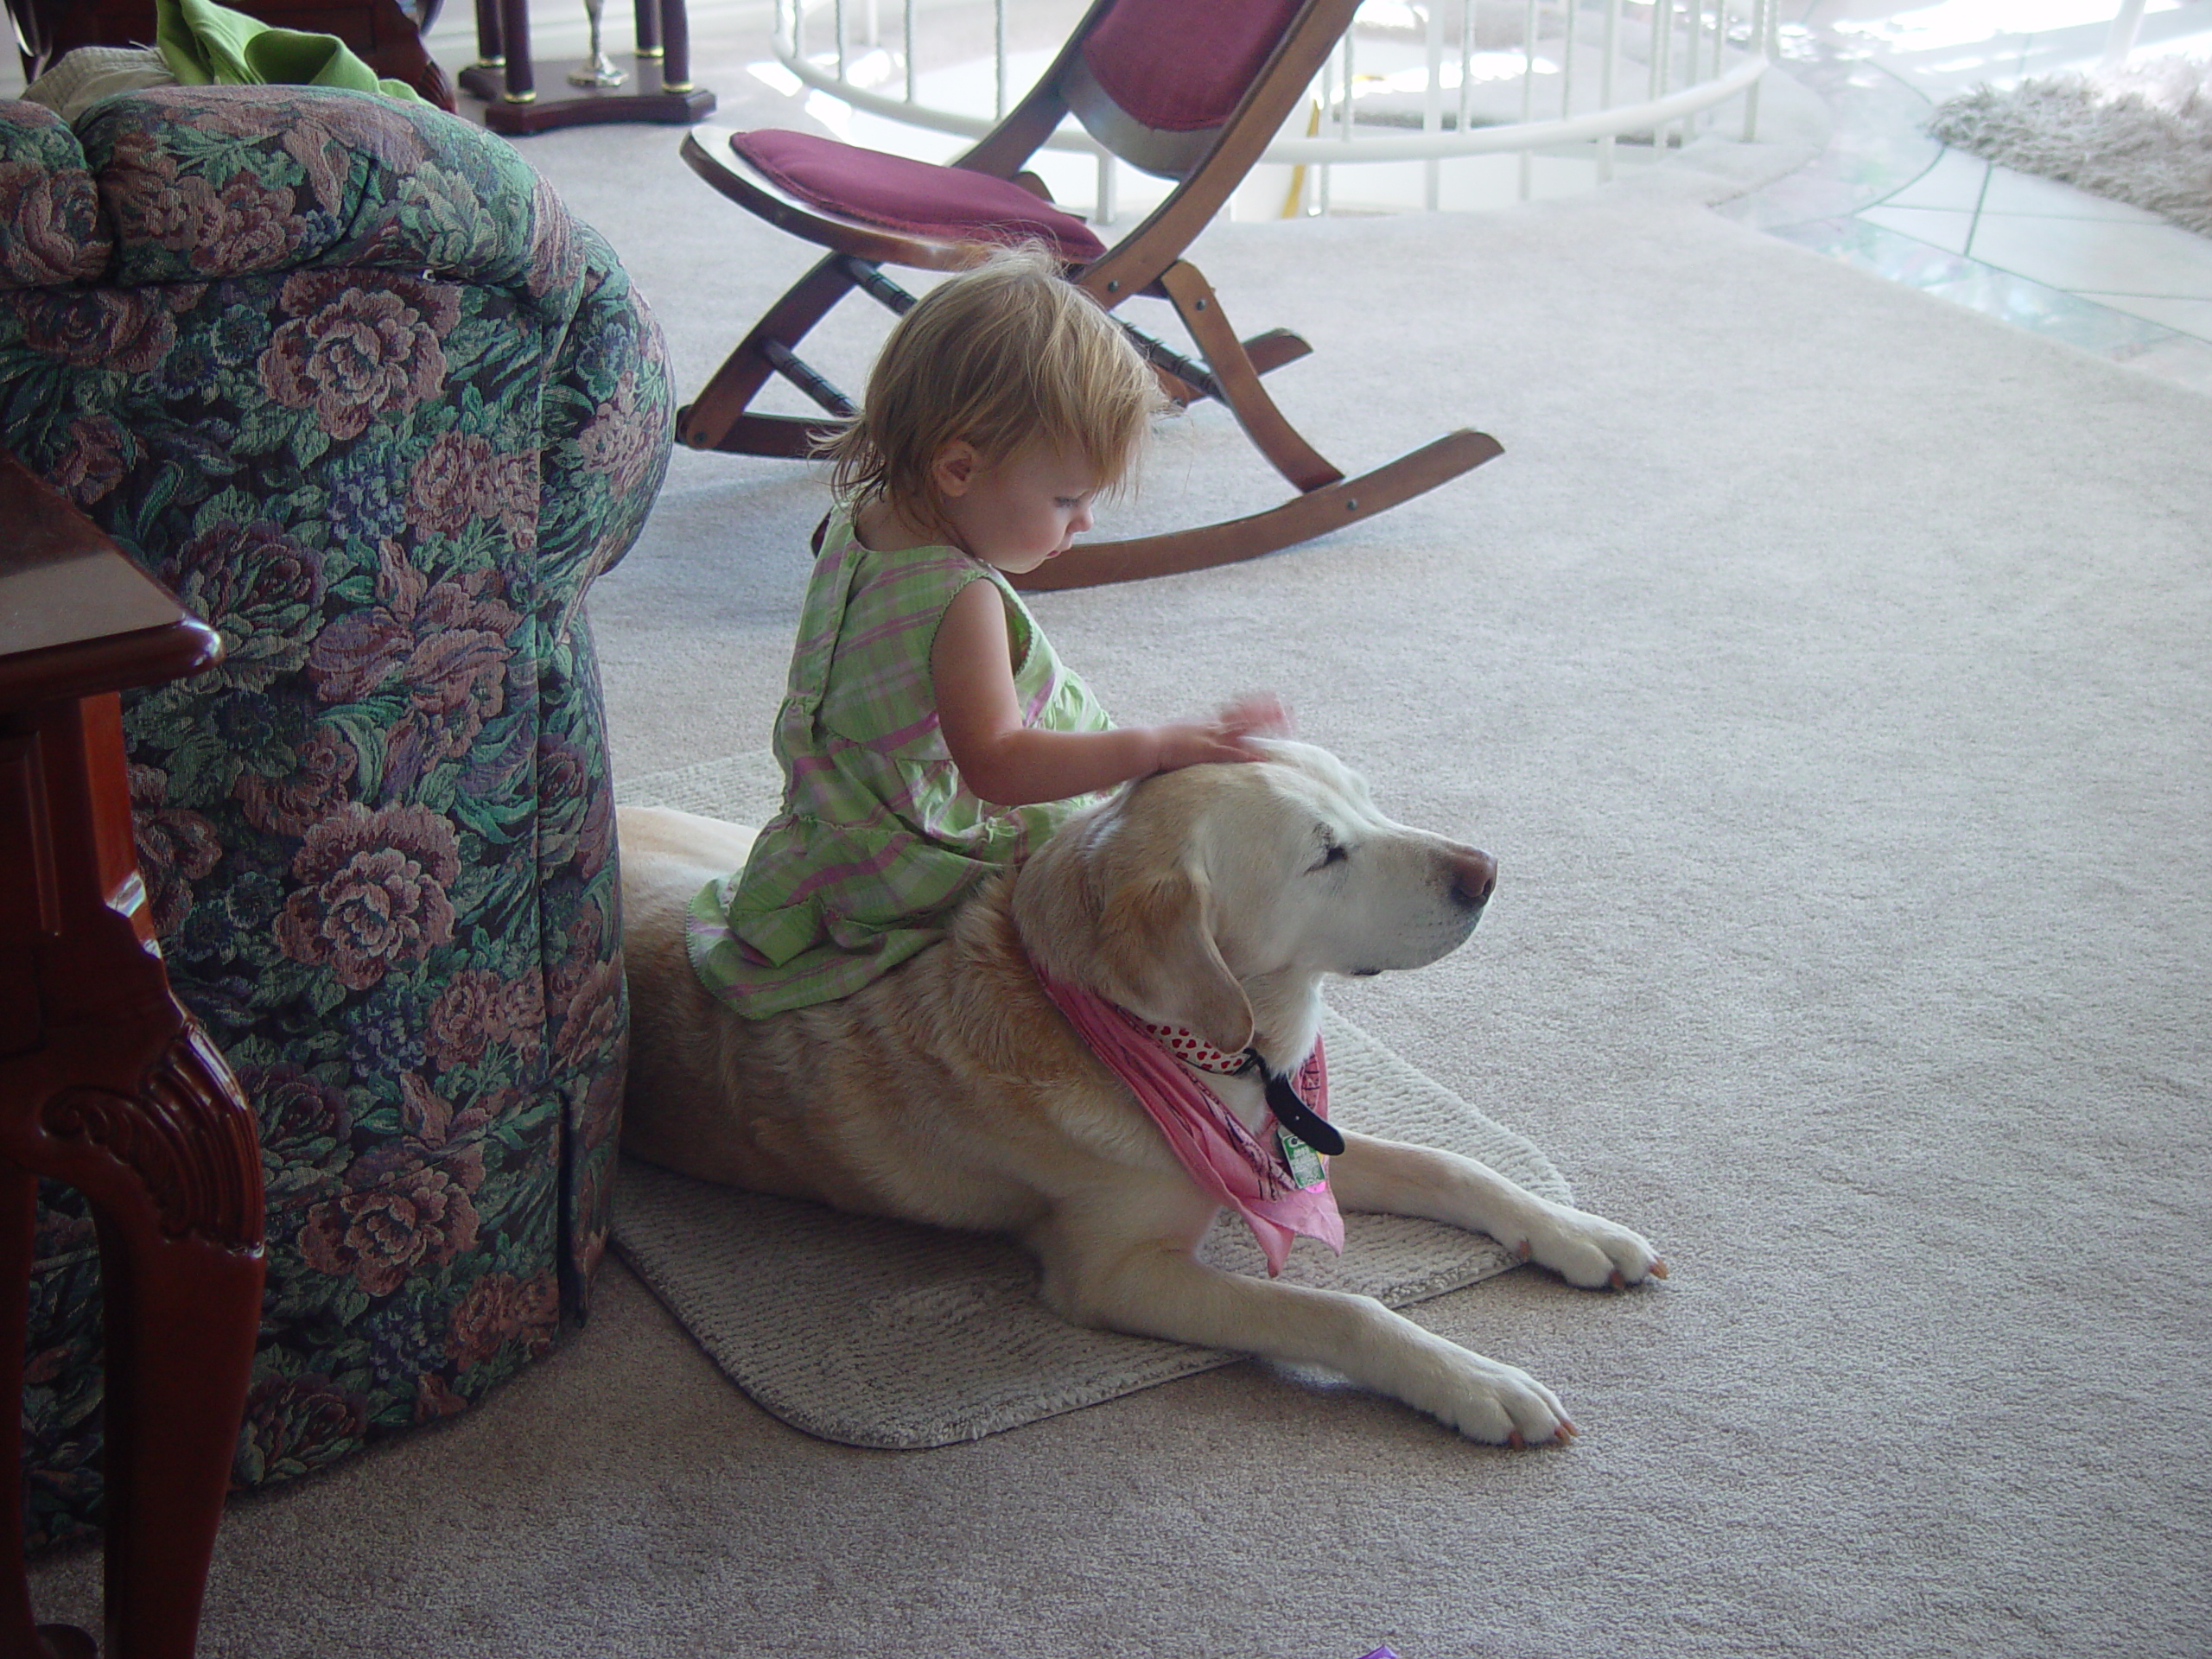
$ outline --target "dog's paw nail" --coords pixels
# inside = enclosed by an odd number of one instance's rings
[[[1649,1270],[1649,1276],[1662,1280],[1669,1277],[1669,1271],[1666,1262],[1662,1260],[1655,1260]]]
[[[1616,1290],[1624,1289],[1627,1282],[1622,1272],[1616,1268],[1610,1275],[1610,1286]]]
[[[1556,1443],[1563,1445],[1572,1441],[1576,1438],[1578,1432],[1574,1425],[1570,1421],[1561,1420],[1554,1436]]]
[[[1507,1445],[1513,1449],[1525,1449],[1525,1440],[1520,1431],[1516,1430],[1510,1433],[1507,1440]]]
[[[1520,1259],[1525,1261],[1530,1259],[1532,1253],[1532,1245],[1530,1240],[1523,1239],[1515,1247],[1515,1252]]]

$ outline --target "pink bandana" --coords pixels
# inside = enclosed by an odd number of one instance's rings
[[[1174,1042],[1173,1028],[1149,1028],[1125,1010],[1085,990],[1054,982],[1039,972],[1039,982],[1097,1058],[1127,1084],[1199,1188],[1243,1216],[1267,1260],[1270,1277],[1281,1273],[1296,1234],[1315,1237],[1340,1255],[1344,1245],[1343,1219],[1325,1178],[1301,1186],[1273,1141],[1255,1137],[1211,1090],[1185,1070],[1163,1042]],[[1327,1109],[1326,1067],[1319,1039],[1294,1079],[1294,1089],[1313,1111],[1325,1118]],[[1242,1059],[1208,1051],[1228,1064],[1207,1068],[1233,1071]]]

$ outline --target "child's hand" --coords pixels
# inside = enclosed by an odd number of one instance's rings
[[[1247,740],[1255,736],[1286,734],[1290,728],[1289,715],[1280,699],[1271,693],[1259,693],[1236,699],[1210,721],[1174,723],[1153,728],[1158,741],[1157,771],[1172,771],[1195,764],[1245,761],[1263,758],[1262,752]]]
[[[1249,735],[1289,736],[1294,726],[1288,709],[1278,696],[1271,691],[1248,694],[1227,704],[1215,720],[1215,728],[1238,740]]]

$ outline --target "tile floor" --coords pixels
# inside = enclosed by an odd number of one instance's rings
[[[2004,87],[2026,77],[2095,67],[2118,0],[1947,0],[1908,6],[1888,0],[1797,0],[1801,15],[1784,29],[1785,67],[1828,102],[1836,126],[1829,150],[1811,166],[1723,209],[1746,222],[1869,270],[2159,375],[2212,392],[2212,242],[2140,209],[1986,162],[1928,138],[1921,126],[1938,102],[1985,82]],[[2149,0],[2138,37],[2136,57],[2169,52],[2212,58],[2212,0]]]

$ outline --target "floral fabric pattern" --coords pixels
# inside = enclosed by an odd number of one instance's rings
[[[0,225],[9,228],[0,235],[0,288],[16,288],[92,280],[112,256],[112,243],[100,220],[98,191],[73,136],[55,114],[36,106],[24,106],[21,119],[11,119],[6,140],[0,143]]]
[[[234,1476],[249,1487],[320,1468],[375,1437],[464,1408],[553,1344],[583,1313],[605,1237],[626,1045],[612,798],[584,591],[636,539],[669,457],[671,403],[659,332],[613,256],[503,142],[430,107],[299,87],[189,87],[106,99],[70,129],[35,105],[0,103],[0,442],[73,498],[123,548],[220,631],[227,657],[213,672],[126,696],[124,722],[140,856],[172,982],[236,1068],[260,1119],[270,1250],[263,1332]],[[82,1533],[99,1520],[100,1303],[93,1223],[74,1192],[42,1190],[23,1414],[29,1538],[35,1548]]]

